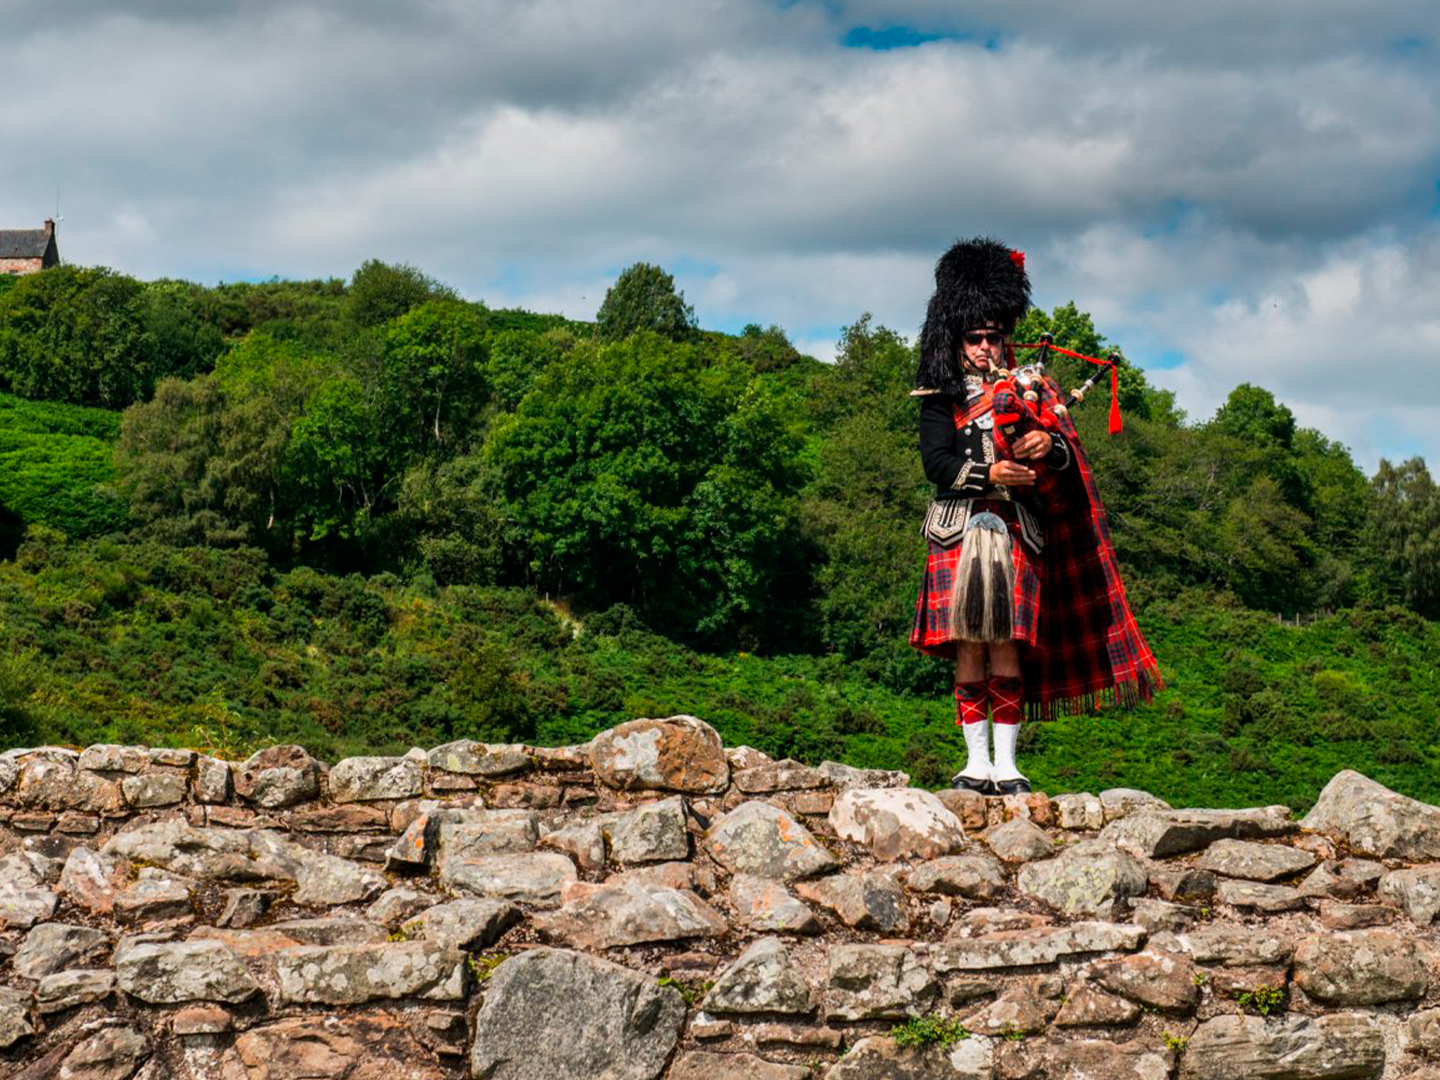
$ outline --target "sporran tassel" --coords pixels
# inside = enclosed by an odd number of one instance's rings
[[[1013,631],[1014,568],[1011,555],[1009,531],[1002,519],[990,512],[982,512],[971,517],[966,526],[951,599],[950,622],[955,640],[1001,643],[1011,640]]]

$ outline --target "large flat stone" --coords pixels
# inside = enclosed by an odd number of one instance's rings
[[[419,764],[408,757],[352,757],[340,761],[328,772],[327,785],[331,799],[337,803],[348,803],[412,798],[421,794],[423,787],[423,774]]]
[[[928,966],[912,951],[898,945],[843,944],[833,946],[828,953],[829,975],[825,997],[827,1019],[846,1021],[881,1019],[896,1019],[924,1014],[938,997],[939,986]]]
[[[930,792],[914,788],[863,788],[843,791],[835,799],[828,817],[829,824],[840,838],[864,844],[878,860],[887,861],[904,858],[931,859],[958,851],[964,843],[964,832],[959,819]]]
[[[180,942],[124,944],[116,951],[115,966],[118,986],[122,991],[151,1004],[170,1004],[191,1001],[221,1001],[234,1003],[246,1000],[259,990],[258,984],[230,949],[218,941],[197,940]]]
[[[507,776],[532,769],[534,762],[532,756],[524,747],[513,745],[494,745],[463,739],[448,743],[429,752],[428,759],[431,768],[453,773],[486,777]]]
[[[1294,941],[1284,933],[1262,927],[1235,925],[1217,922],[1196,927],[1181,935],[1179,941],[1197,962],[1222,964],[1228,966],[1248,966],[1288,964],[1294,952]]]
[[[682,800],[677,796],[637,807],[607,818],[601,824],[602,831],[609,843],[610,857],[618,863],[629,865],[687,859],[690,854],[690,841]]]
[[[46,923],[34,927],[28,932],[13,956],[11,966],[14,973],[24,978],[35,979],[70,968],[86,958],[99,956],[109,945],[110,937],[102,931],[87,927],[56,923]]]
[[[1310,869],[1318,860],[1314,854],[1282,844],[1266,844],[1250,841],[1223,839],[1212,844],[1195,864],[1198,868],[1229,877],[1264,882],[1274,882]]]
[[[814,1080],[814,1073],[807,1067],[767,1061],[755,1055],[746,1053],[713,1053],[702,1051],[690,1051],[680,1055],[670,1070],[667,1080]]]
[[[663,719],[637,719],[599,734],[591,743],[591,764],[597,779],[609,787],[624,790],[660,790],[699,793],[722,792],[730,781],[730,768],[719,736],[711,726],[693,717],[681,715]]]
[[[1297,824],[1289,819],[1289,808],[1282,806],[1237,810],[1210,810],[1202,809],[1165,811],[1145,810],[1129,815],[1106,826],[1100,836],[1101,840],[1141,858],[1158,858],[1200,850],[1220,839],[1257,839],[1287,835],[1297,830]]]
[[[1429,971],[1413,943],[1393,931],[1378,928],[1350,932],[1318,934],[1302,939],[1296,947],[1294,957],[1294,980],[1311,998],[1329,1005],[1372,1005],[1395,1001],[1414,1001],[1424,997],[1429,984]]]
[[[887,934],[899,933],[909,929],[910,922],[906,907],[904,892],[891,875],[877,872],[864,873],[839,873],[815,880],[798,882],[794,887],[799,896],[830,910],[846,925],[857,929],[872,930]]]
[[[1138,1039],[1121,1043],[1105,1040],[1091,1039],[1059,1043],[1046,1047],[1046,1065],[1049,1076],[1066,1080],[1168,1080],[1171,1074],[1171,1055],[1163,1046]]]
[[[804,826],[786,811],[760,801],[747,801],[713,823],[707,834],[705,844],[710,856],[731,872],[789,881],[830,871],[839,866],[835,859]]]
[[[821,932],[822,926],[812,910],[788,891],[782,884],[773,880],[738,873],[732,879],[730,887],[731,902],[741,923],[752,931],[763,933],[815,934]]]
[[[491,945],[509,928],[522,920],[524,916],[518,907],[502,901],[479,899],[459,899],[427,908],[414,918],[424,939],[442,946],[449,946],[464,950],[485,948]]]
[[[723,917],[691,891],[653,887],[632,881],[600,886],[588,885],[572,886],[566,893],[567,900],[559,911],[536,916],[532,921],[539,930],[579,947],[594,950],[645,943],[721,936],[729,929]]]
[[[1359,1013],[1342,1013],[1313,1017],[1288,1016],[1269,1019],[1254,1016],[1224,1015],[1203,1022],[1188,1042],[1180,1065],[1180,1080],[1378,1080],[1385,1067],[1384,1037],[1375,1019]]]
[[[295,1017],[257,1026],[238,1036],[219,1073],[223,1080],[445,1080],[456,1074],[435,1062],[431,1053],[416,1039],[402,1019],[385,1012]]]
[[[529,951],[502,963],[486,982],[484,1003],[478,1014],[470,1059],[471,1077],[501,1080],[657,1080],[678,1041],[687,1010],[681,994],[672,987],[658,985],[655,979],[593,957],[564,950],[543,948]]]
[[[1004,894],[1006,885],[1006,874],[1001,862],[986,851],[972,854],[945,856],[925,862],[909,871],[903,879],[907,887],[916,892],[940,894],[984,901],[993,900]]]
[[[418,997],[429,1000],[461,1000],[464,995],[464,955],[457,949],[426,941],[406,941],[357,946],[305,946],[283,950],[273,956],[280,998],[287,1002],[350,1005],[376,1000]]]
[[[754,942],[718,976],[700,1006],[708,1012],[723,1014],[809,1014],[814,1008],[811,990],[799,965],[793,961],[780,938],[766,937]]]
[[[1121,900],[1145,893],[1149,883],[1147,870],[1139,861],[1124,852],[1095,840],[1067,848],[1056,858],[1026,864],[1019,870],[1016,889],[1022,894],[1039,900],[1057,912],[1065,914],[1115,915]]]
[[[1156,951],[1147,951],[1138,954],[1096,964],[1092,970],[1092,977],[1097,984],[1113,992],[1147,1007],[1165,1012],[1184,1013],[1192,1011],[1198,1003],[1200,995],[1197,980],[1197,968],[1189,957]]]
[[[126,1025],[103,1028],[83,1039],[64,1057],[58,1073],[59,1080],[128,1080],[151,1053],[150,1039],[136,1028]]]
[[[25,930],[51,918],[56,910],[58,899],[56,893],[44,888],[19,888],[0,886],[0,930]]]
[[[507,900],[541,906],[554,906],[559,904],[564,888],[577,880],[575,865],[565,856],[551,852],[486,856],[470,859],[448,859],[439,875],[442,884],[461,893],[478,897]]]
[[[1048,964],[1065,957],[1096,953],[1135,951],[1146,937],[1145,932],[1140,926],[1097,922],[1081,922],[1064,927],[1045,927],[997,933],[989,936],[964,940],[949,940],[932,948],[932,965],[937,972],[960,970],[991,970]]]
[[[1399,794],[1353,770],[1344,770],[1331,779],[1302,823],[1305,828],[1343,841],[1354,853],[1379,858],[1398,858],[1413,862],[1440,861],[1440,808]]]

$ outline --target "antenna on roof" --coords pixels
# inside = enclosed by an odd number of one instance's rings
[[[60,187],[57,182],[56,188],[54,220],[57,224],[65,219],[60,213]]]

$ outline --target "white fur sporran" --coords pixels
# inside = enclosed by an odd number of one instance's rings
[[[950,624],[954,640],[990,643],[1002,643],[1011,640],[1013,632],[1014,567],[1011,552],[1009,531],[1004,521],[995,514],[987,511],[971,515],[965,527],[955,580],[950,599]]]

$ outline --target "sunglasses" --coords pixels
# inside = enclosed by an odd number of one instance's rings
[[[965,344],[970,345],[988,344],[997,346],[1003,344],[1004,336],[1000,331],[980,330],[975,331],[967,331],[963,333],[963,340]]]

